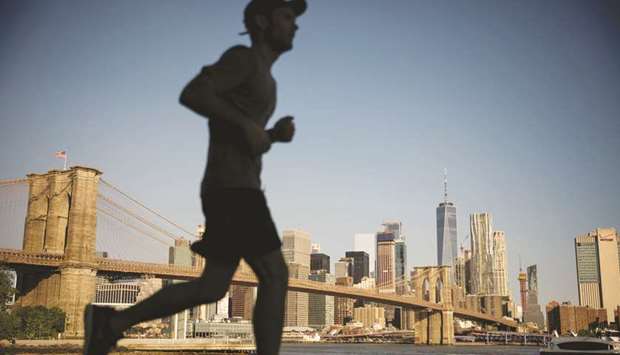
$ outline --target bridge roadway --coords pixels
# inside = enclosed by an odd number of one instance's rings
[[[386,304],[415,309],[446,310],[444,305],[420,300],[411,296],[379,293],[375,290],[362,289],[344,286],[332,285],[314,281],[290,278],[288,287],[290,291],[295,291],[359,299],[382,304]],[[166,264],[148,263],[102,258],[97,258],[92,264],[80,264],[104,272],[140,275],[151,275],[155,277],[185,280],[190,280],[199,276],[202,270],[192,267],[185,267]],[[0,249],[0,263],[5,263],[11,265],[26,265],[55,268],[67,265],[62,255],[46,253],[33,253],[12,249]],[[454,308],[453,316],[462,318],[502,325],[514,329],[518,325],[515,321],[502,318],[496,318],[490,315],[459,308]],[[232,281],[233,284],[249,286],[257,286],[258,282],[254,274],[236,271]]]

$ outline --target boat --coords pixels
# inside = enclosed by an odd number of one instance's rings
[[[551,340],[546,348],[540,350],[540,355],[552,355],[599,354],[620,354],[620,344],[608,340],[590,337],[558,337]]]

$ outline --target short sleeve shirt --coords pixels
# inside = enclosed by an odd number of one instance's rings
[[[249,120],[264,128],[275,109],[276,101],[276,84],[268,68],[260,65],[260,59],[257,53],[250,48],[243,46],[236,46],[227,50],[215,64],[203,67],[202,72],[214,87],[218,96],[222,98],[241,112]],[[245,142],[244,134],[240,128],[232,124],[215,119],[208,122],[210,135],[207,165],[202,187],[203,194],[206,190],[217,188],[244,188],[261,189],[260,175],[262,167],[262,157],[251,154],[249,148]]]

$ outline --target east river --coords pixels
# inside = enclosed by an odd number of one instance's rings
[[[442,346],[428,346],[405,344],[283,344],[280,355],[319,354],[352,354],[361,355],[382,354],[404,355],[445,354],[464,354],[489,355],[493,354],[510,355],[538,355],[540,347],[534,346],[498,346],[476,345]]]

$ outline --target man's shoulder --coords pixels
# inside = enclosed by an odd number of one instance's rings
[[[254,51],[250,48],[244,45],[236,45],[227,49],[221,56],[220,61],[233,61],[247,64],[255,61],[255,55]]]

